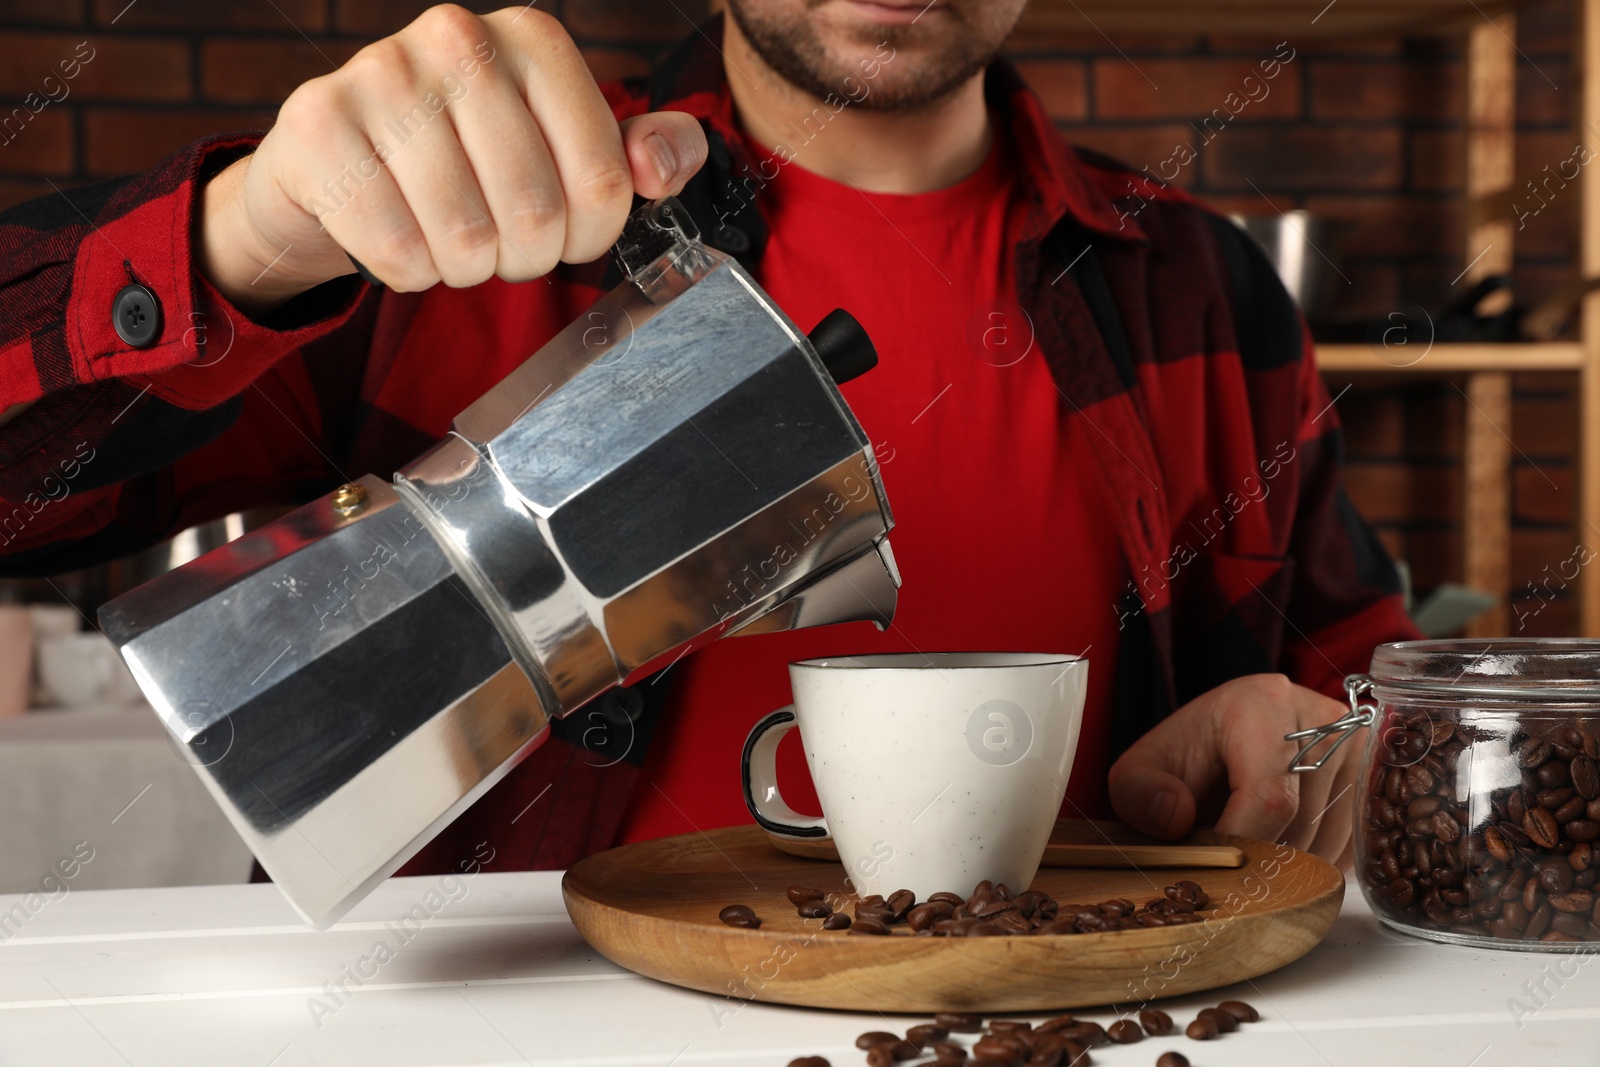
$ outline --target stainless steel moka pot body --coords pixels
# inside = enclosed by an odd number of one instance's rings
[[[263,866],[306,920],[329,926],[548,737],[550,721],[712,637],[866,619],[887,626],[900,581],[886,537],[893,521],[871,447],[835,384],[876,361],[870,343],[848,315],[836,311],[807,339],[736,261],[702,245],[681,206],[669,199],[637,208],[614,252],[628,278],[455,419],[451,434],[386,482],[369,475],[104,605],[99,619],[173,737]]]

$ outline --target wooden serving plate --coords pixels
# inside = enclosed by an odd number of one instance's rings
[[[756,826],[742,826],[628,845],[585,859],[569,870],[562,883],[569,916],[591,946],[615,963],[647,977],[705,992],[754,1000],[866,1012],[929,1013],[942,1010],[1023,1012],[1142,1001],[1223,986],[1276,969],[1304,955],[1323,938],[1339,911],[1346,883],[1338,869],[1315,856],[1270,843],[1207,832],[1193,834],[1188,843],[1238,846],[1246,858],[1242,868],[1125,869],[1041,868],[1032,886],[1064,902],[1094,902],[1123,896],[1141,905],[1181,878],[1197,881],[1212,898],[1206,921],[1184,925],[1076,935],[969,938],[912,937],[903,925],[887,938],[821,931],[820,920],[801,920],[785,895],[789,885],[802,884],[822,889],[833,899],[845,894],[842,865],[778,852]],[[1059,827],[1058,837],[1147,842],[1115,824],[1070,821]],[[751,906],[764,923],[756,930],[731,928],[717,919],[720,908],[735,903]]]
[[[1040,862],[1045,867],[1121,868],[1126,867],[1156,868],[1241,867],[1246,863],[1244,851],[1234,846],[1199,844],[1192,841],[1179,843],[1162,842],[1147,838],[1135,840],[1135,835],[1114,824],[1103,825],[1124,831],[1120,840],[1113,840],[1105,830],[1085,820],[1058,820]],[[784,837],[767,832],[768,843],[778,851],[803,858],[838,862],[838,855],[832,838],[806,839]]]

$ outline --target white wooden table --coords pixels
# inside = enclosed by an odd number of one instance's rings
[[[72,879],[73,889],[107,889],[247,882],[252,856],[188,763],[180,757],[156,713],[142,701],[136,705],[43,710],[0,721],[0,877],[0,893],[28,892],[81,842],[80,854],[94,856]]]
[[[812,1011],[731,1001],[661,985],[620,970],[588,949],[564,916],[557,873],[484,874],[452,883],[433,878],[392,879],[333,930],[319,934],[301,926],[271,885],[72,892],[37,909],[0,947],[0,1065],[110,1067],[231,1067],[517,1065],[607,1067],[784,1066],[796,1054],[827,1054],[836,1066],[863,1062],[852,1040],[865,1029],[901,1029],[923,1019]],[[1181,1022],[1226,996],[1249,1000],[1264,1020],[1208,1045],[1173,1037],[1094,1050],[1096,1064],[1150,1065],[1167,1048],[1181,1048],[1196,1065],[1454,1066],[1600,1064],[1600,968],[1594,957],[1478,952],[1404,938],[1381,930],[1352,886],[1342,915],[1322,947],[1282,971],[1214,993],[1162,1003]],[[1550,996],[1518,1029],[1507,1004],[1543,979]],[[348,997],[327,991],[366,955],[368,979]],[[420,908],[404,945],[392,925],[416,905]],[[381,940],[398,951],[380,965],[373,946]],[[21,900],[0,897],[0,917]],[[1077,1013],[1109,1023],[1109,1011]],[[1560,963],[1572,977],[1550,979]]]

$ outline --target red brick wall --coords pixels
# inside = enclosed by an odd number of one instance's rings
[[[1137,165],[1159,170],[1181,144],[1198,153],[1175,180],[1224,210],[1306,207],[1351,222],[1336,312],[1377,318],[1410,302],[1437,307],[1462,267],[1461,40],[1289,40],[1296,57],[1207,145],[1195,126],[1274,53],[1277,39],[1119,37],[1113,42],[1085,28],[1084,34],[1016,39],[1010,50],[1069,136]],[[0,119],[87,41],[95,55],[67,85],[70,95],[46,107],[0,149],[0,206],[146,165],[204,132],[269,124],[276,104],[300,81],[330,70],[366,41],[402,26],[427,4],[405,0],[0,0]],[[1411,559],[1420,589],[1460,575],[1461,395],[1447,383],[1383,389],[1364,382],[1338,402],[1350,430],[1349,490],[1397,554]],[[1572,455],[1577,429],[1570,382],[1560,376],[1522,376],[1517,379],[1514,577],[1518,588],[1568,557],[1573,539]],[[1541,0],[1520,14],[1518,173],[1529,177],[1569,156],[1573,140],[1569,110],[1570,0]],[[706,0],[543,0],[539,6],[563,18],[602,78],[643,71],[707,9]],[[1524,300],[1572,274],[1576,195],[1560,196],[1519,234],[1515,282]],[[1567,604],[1560,600],[1529,619],[1528,632],[1568,632],[1575,625]]]

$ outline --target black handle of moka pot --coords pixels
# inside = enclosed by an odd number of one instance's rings
[[[813,329],[808,337],[835,383],[842,385],[877,366],[878,357],[872,341],[860,323],[848,312],[841,308],[828,313]]]

